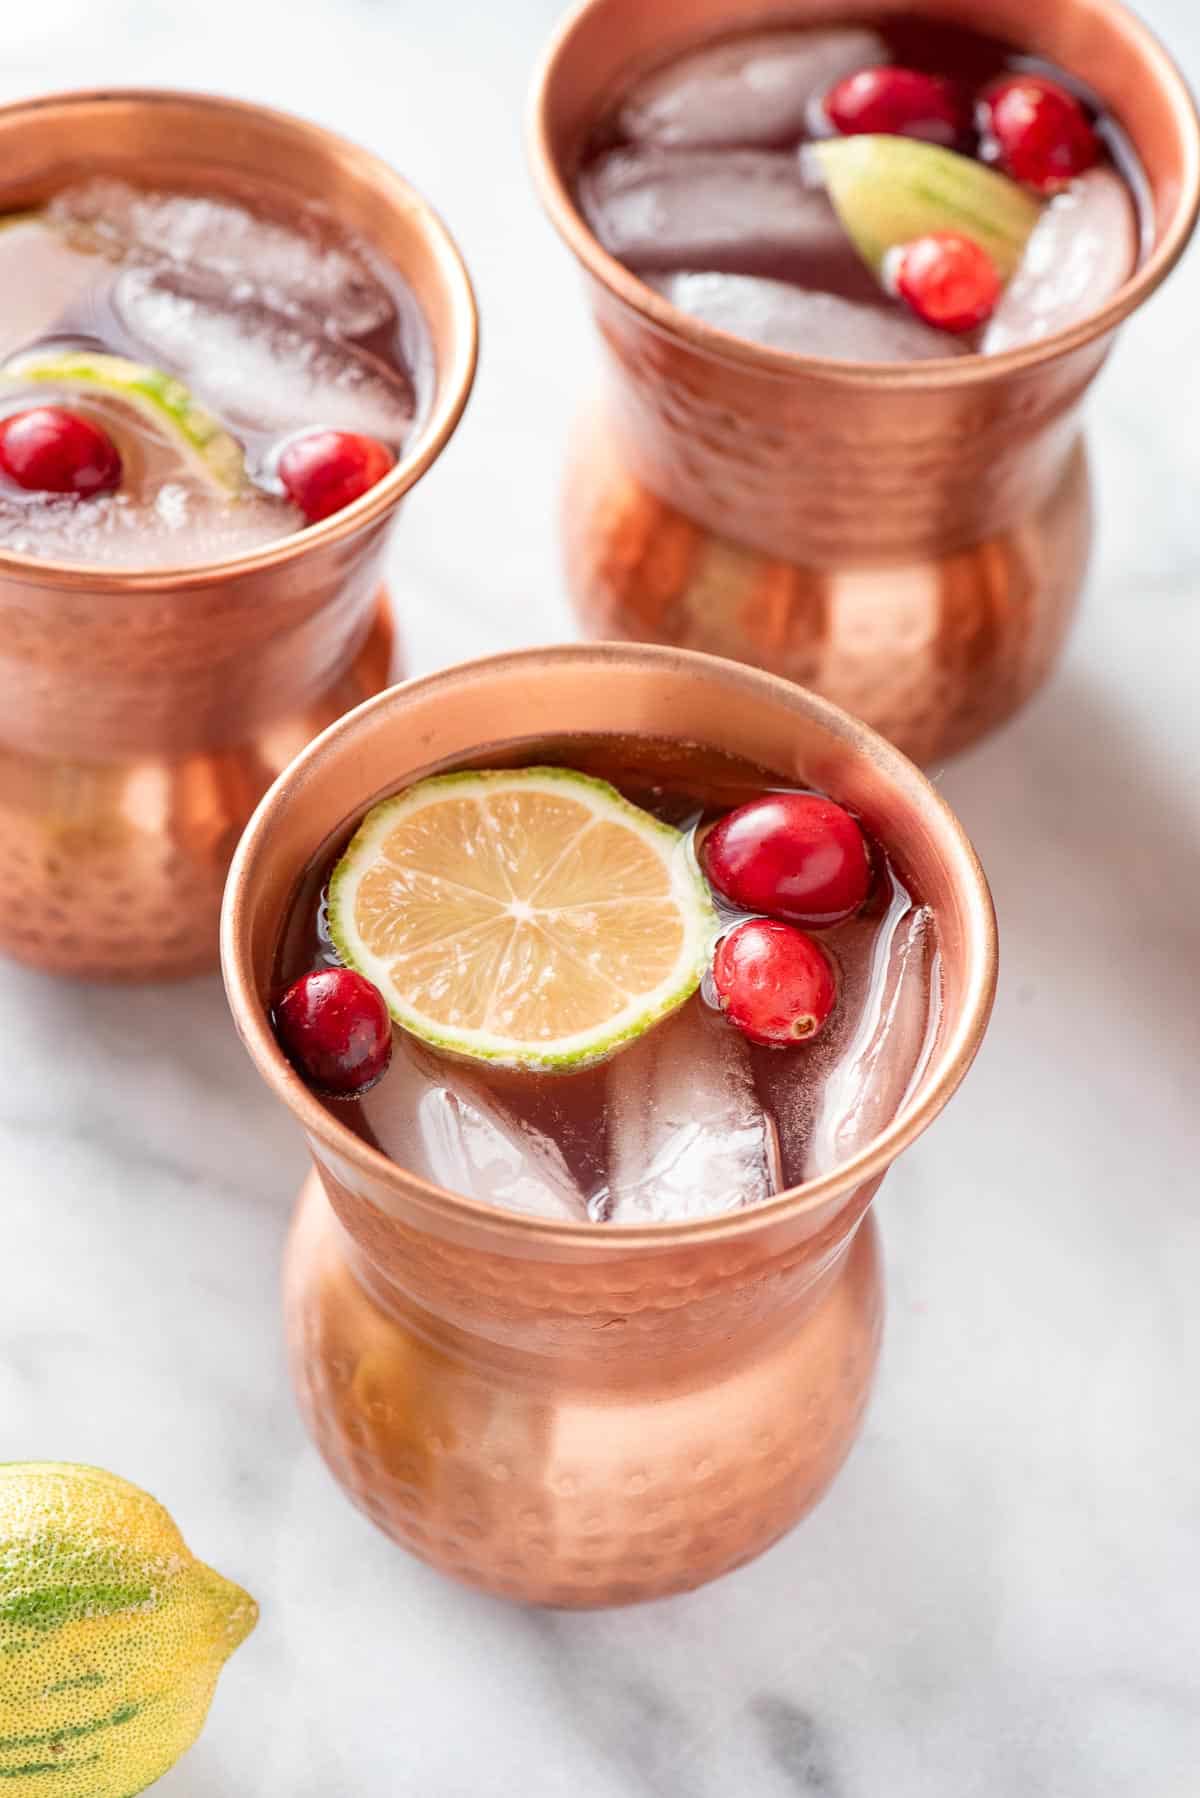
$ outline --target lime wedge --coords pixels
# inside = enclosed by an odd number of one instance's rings
[[[809,146],[807,152],[821,172],[835,210],[863,258],[878,275],[887,251],[933,231],[953,231],[969,237],[987,251],[1004,281],[1015,272],[1042,207],[1017,183],[971,158],[943,148],[899,136],[865,134],[825,140]]]
[[[398,1025],[433,1046],[473,1059],[529,1069],[567,1069],[602,1060],[680,1006],[699,985],[718,926],[703,880],[681,834],[630,803],[608,784],[559,767],[454,774],[426,780],[369,812],[332,876],[328,901],[329,932],[344,961],[378,985]]]
[[[227,496],[239,494],[245,485],[244,452],[234,437],[209,413],[195,401],[189,389],[175,377],[157,369],[118,356],[87,351],[36,351],[11,359],[0,372],[0,379],[16,384],[44,383],[67,388],[91,389],[129,404],[171,441],[187,461],[212,486]]]

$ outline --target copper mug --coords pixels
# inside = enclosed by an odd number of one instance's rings
[[[215,565],[148,572],[89,568],[0,552],[0,950],[43,969],[91,977],[145,979],[186,974],[216,966],[220,899],[230,856],[250,813],[272,780],[314,734],[389,680],[393,634],[380,575],[397,505],[443,449],[467,401],[476,357],[476,315],[468,276],[445,227],[405,181],[365,151],[305,121],[229,99],[173,92],[104,90],[55,96],[0,108],[0,211],[37,205],[71,178],[105,172],[143,184],[176,184],[302,205],[317,199],[398,269],[424,314],[434,362],[433,393],[397,467],[364,498],[314,528]]]
[[[529,133],[534,174],[551,218],[582,266],[604,350],[604,392],[576,432],[565,489],[566,566],[575,605],[589,635],[670,643],[740,658],[800,681],[858,714],[916,759],[929,762],[967,745],[1011,715],[1045,681],[1057,658],[1085,575],[1091,532],[1089,485],[1078,408],[1122,321],[1156,288],[1182,252],[1193,226],[1200,190],[1198,121],[1182,77],[1145,27],[1113,0],[888,0],[881,6],[846,0],[585,0],[554,37],[535,84]],[[1128,131],[1148,177],[1154,242],[1130,281],[1079,325],[995,357],[884,365],[796,356],[741,340],[680,313],[603,250],[576,208],[571,187],[584,139],[629,78],[691,46],[743,28],[917,12],[994,34],[1062,65],[1089,83]]]
[[[519,652],[450,669],[383,693],[331,727],[280,778],[258,810],[233,860],[222,923],[222,962],[235,1023],[262,1078],[303,1127],[314,1159],[286,1254],[286,1309],[292,1373],[309,1428],[337,1480],[385,1532],[437,1568],[510,1599],[580,1608],[644,1599],[694,1587],[754,1557],[801,1518],[828,1486],[856,1436],[877,1358],[882,1310],[879,1258],[869,1205],[891,1161],[931,1123],[965,1074],[985,1030],[997,971],[994,920],[986,881],[957,820],[916,767],[866,727],[807,691],[746,666],[659,647],[601,645]],[[267,1015],[279,935],[302,874],[329,839],[384,793],[466,758],[487,762],[486,744],[530,743],[572,732],[671,736],[749,758],[788,779],[812,782],[857,809],[937,916],[943,988],[940,1026],[930,1059],[897,1118],[846,1165],[764,1205],[696,1222],[634,1228],[555,1224],[498,1210],[432,1187],[371,1147],[325,1109],[285,1061]]]

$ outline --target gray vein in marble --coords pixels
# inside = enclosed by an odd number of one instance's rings
[[[843,1789],[834,1769],[833,1760],[825,1734],[810,1712],[790,1699],[776,1694],[767,1694],[751,1702],[750,1711],[762,1729],[770,1755],[797,1794],[816,1794],[820,1798],[839,1798]]]

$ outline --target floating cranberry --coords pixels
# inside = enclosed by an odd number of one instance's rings
[[[723,817],[704,838],[699,855],[711,885],[735,906],[813,927],[835,924],[852,915],[865,900],[872,880],[869,853],[860,827],[848,812],[831,800],[807,792],[771,793],[741,806]]]
[[[113,491],[121,484],[122,464],[118,449],[104,430],[88,419],[59,406],[44,406],[16,413],[0,420],[0,471],[23,489],[86,498]]]
[[[345,508],[379,482],[394,466],[394,457],[384,444],[368,436],[330,430],[311,433],[287,443],[279,459],[278,474],[290,499],[301,509],[309,523],[315,523]]]
[[[912,241],[898,250],[889,272],[896,291],[920,318],[932,326],[949,333],[958,334],[974,331],[992,315],[1003,286],[996,268],[986,251],[971,239],[953,232],[934,232]]]
[[[392,1049],[391,1019],[381,993],[365,976],[346,968],[331,968],[307,973],[287,988],[274,1005],[273,1022],[280,1045],[297,1070],[315,1089],[334,1097],[358,1097],[381,1078],[389,1065]]]
[[[816,1037],[828,1020],[838,995],[832,967],[817,941],[792,925],[767,919],[750,919],[737,926],[718,943],[713,965],[713,978],[723,1012],[750,1041],[770,1047],[789,1047]]]
[[[987,88],[979,101],[979,125],[985,154],[1014,179],[1044,194],[1054,193],[1097,162],[1101,153],[1100,140],[1079,100],[1060,84],[1040,75],[1016,75],[999,80]]]
[[[948,80],[903,67],[881,66],[861,69],[836,84],[825,97],[825,111],[830,123],[841,135],[874,134],[901,135],[948,147],[957,144],[968,129],[968,111],[960,90]]]

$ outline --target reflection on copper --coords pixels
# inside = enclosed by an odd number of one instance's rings
[[[862,0],[585,0],[557,32],[535,81],[529,132],[534,175],[551,218],[582,266],[604,353],[605,393],[581,423],[571,455],[565,496],[568,581],[583,625],[593,635],[680,645],[746,660],[800,680],[859,714],[911,754],[929,762],[976,739],[1016,711],[1047,677],[1059,653],[1086,571],[1092,519],[1078,408],[1121,323],[1167,275],[1192,233],[1200,190],[1200,136],[1183,79],[1143,24],[1113,0],[1062,0],[1031,10],[1025,0],[925,0],[921,11],[1002,37],[1068,68],[1091,85],[1129,133],[1148,177],[1154,217],[1153,246],[1132,278],[1091,316],[1067,331],[994,357],[884,365],[793,356],[736,338],[681,313],[601,249],[573,203],[571,184],[584,139],[614,93],[638,70],[739,26],[863,17]],[[881,11],[911,12],[910,0],[894,0]]]
[[[77,566],[0,552],[0,949],[45,970],[93,977],[141,979],[180,975],[214,966],[220,894],[232,849],[258,798],[305,741],[390,678],[393,631],[380,583],[389,530],[400,500],[439,455],[461,415],[473,377],[477,327],[470,286],[458,253],[440,221],[403,180],[370,154],[306,122],[236,101],[169,92],[110,90],[53,96],[0,108],[0,211],[37,204],[83,169],[146,183],[194,182],[216,190],[250,187],[302,204],[315,195],[394,264],[425,313],[435,363],[433,398],[400,463],[373,491],[326,523],[218,565],[143,573]]]
[[[863,725],[809,693],[757,670],[676,650],[599,644],[531,651],[464,665],[392,690],[343,719],[301,755],[261,804],[233,860],[222,923],[222,961],[234,1019],[261,1076],[304,1128],[316,1163],[296,1217],[285,1278],[292,1370],[307,1424],[333,1472],[360,1506],[401,1544],[448,1573],[513,1599],[566,1606],[614,1604],[692,1588],[756,1555],[800,1518],[828,1486],[855,1438],[875,1367],[882,1312],[880,1271],[869,1204],[889,1163],[931,1123],[965,1074],[986,1029],[996,971],[994,921],[986,882],[958,823],[918,770]],[[266,1014],[277,940],[298,880],[324,842],[382,793],[489,744],[572,733],[664,734],[726,751],[819,786],[853,806],[886,843],[937,917],[943,972],[941,1026],[920,1077],[894,1122],[840,1169],[761,1206],[696,1223],[630,1228],[553,1224],[488,1208],[429,1186],[370,1147],[319,1104],[278,1052]]]

